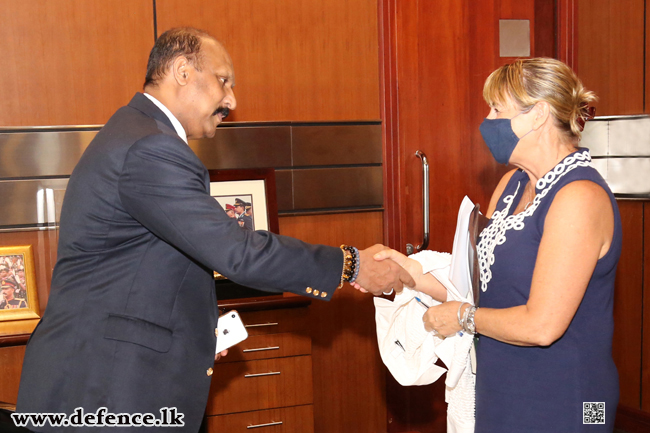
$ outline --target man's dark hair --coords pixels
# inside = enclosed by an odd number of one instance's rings
[[[169,29],[158,37],[150,53],[147,67],[147,71],[144,86],[152,85],[156,85],[161,78],[164,77],[172,62],[179,56],[185,56],[190,64],[200,71],[201,69],[201,47],[203,38],[212,38],[207,32],[189,27]]]

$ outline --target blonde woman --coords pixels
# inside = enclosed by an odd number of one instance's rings
[[[489,76],[484,87],[484,98],[491,109],[479,129],[496,161],[517,167],[502,178],[493,194],[487,213],[490,223],[481,234],[479,246],[481,289],[479,308],[457,302],[445,302],[428,310],[423,319],[428,330],[449,336],[461,330],[477,334],[476,433],[589,432],[612,431],[618,399],[618,375],[612,357],[614,279],[621,248],[621,224],[616,201],[604,180],[590,165],[589,150],[578,147],[588,103],[595,99],[568,66],[554,59],[532,58],[500,67]],[[430,294],[441,301],[447,300],[444,288],[429,274],[423,275],[419,264],[395,251],[385,251],[375,256],[379,260],[390,258],[405,266],[416,279],[416,289]]]

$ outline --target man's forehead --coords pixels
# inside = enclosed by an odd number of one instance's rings
[[[210,62],[211,66],[220,72],[228,75],[234,78],[234,70],[231,58],[224,46],[214,39],[206,39],[204,42],[203,49],[204,59]]]

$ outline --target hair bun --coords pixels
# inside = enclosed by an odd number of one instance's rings
[[[583,102],[580,107],[579,117],[577,117],[577,121],[580,132],[583,132],[586,122],[587,121],[593,119],[595,116],[596,111],[596,107],[592,106],[589,106],[587,102]]]

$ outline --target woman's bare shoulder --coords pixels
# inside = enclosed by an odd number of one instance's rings
[[[589,180],[577,180],[567,184],[558,191],[551,207],[561,208],[561,210],[567,210],[571,208],[578,209],[582,209],[587,214],[599,215],[604,210],[611,210],[612,206],[608,193],[601,186],[594,182]]]
[[[589,180],[577,180],[566,185],[558,191],[549,209],[544,226],[544,231],[553,230],[559,233],[558,237],[564,241],[571,236],[576,234],[593,239],[596,243],[595,248],[600,248],[599,258],[605,254],[611,244],[614,233],[614,214],[611,200],[606,190],[596,183]]]

